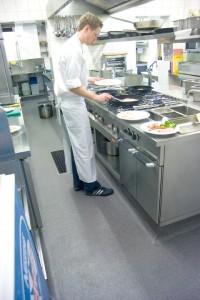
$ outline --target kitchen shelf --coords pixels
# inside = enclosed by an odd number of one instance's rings
[[[42,92],[44,93],[40,93],[36,95],[29,95],[25,96],[21,95],[19,96],[23,99],[22,100],[27,98],[31,98],[39,96],[43,96],[49,94],[46,92]]]
[[[196,35],[184,37],[175,37],[175,35],[173,31],[172,33],[154,34],[144,35],[132,37],[126,37],[114,39],[98,40],[97,41],[95,44],[101,44],[110,42],[114,42],[133,41],[137,41],[146,40],[157,39],[159,44],[166,43],[179,43],[189,41],[195,41],[200,40],[200,35]]]

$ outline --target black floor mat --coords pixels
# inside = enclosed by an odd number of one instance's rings
[[[59,174],[65,173],[67,172],[65,162],[64,151],[62,150],[57,150],[59,151],[55,151],[51,152],[52,157],[54,161]]]

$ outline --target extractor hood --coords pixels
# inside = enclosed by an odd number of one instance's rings
[[[115,13],[132,7],[134,6],[138,6],[151,1],[153,0],[85,0],[82,2],[88,2],[99,8],[100,8],[105,12],[109,14]]]
[[[68,15],[66,14],[77,15],[82,15],[88,11],[97,15],[105,14],[110,15],[121,11],[132,7],[137,6],[138,6],[154,0],[60,0],[59,2],[54,0],[48,0],[47,7],[47,12],[48,18],[49,18],[57,14]]]

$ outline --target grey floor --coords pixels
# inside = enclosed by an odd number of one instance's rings
[[[122,300],[200,300],[200,220],[199,216],[159,229],[148,217],[139,206],[119,185],[101,164],[97,160],[98,174],[98,179],[104,185],[114,188],[114,194],[109,197],[87,197],[83,191],[75,192],[72,187],[72,177],[66,174],[58,175],[55,165],[49,152],[62,149],[62,143],[59,124],[55,118],[40,119],[38,111],[38,100],[30,100],[24,101],[23,110],[31,151],[31,167],[43,223],[42,234],[42,241],[48,278],[47,282],[52,299],[59,300]]]

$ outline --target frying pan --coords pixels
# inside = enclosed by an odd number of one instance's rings
[[[124,107],[125,106],[131,106],[136,105],[143,99],[137,98],[139,97],[135,98],[135,96],[131,95],[119,95],[115,98],[113,98],[109,100],[109,104],[113,105],[111,106],[116,106],[116,107],[120,106]],[[132,102],[131,100],[132,98]]]
[[[100,90],[95,93],[99,94],[106,93],[110,94],[114,97],[117,97],[119,95],[119,91],[118,90],[110,89],[106,89],[104,90]]]
[[[134,93],[143,94],[149,93],[151,92],[153,88],[150,86],[146,86],[141,85],[137,86],[131,86],[127,87],[127,89],[130,93]]]

